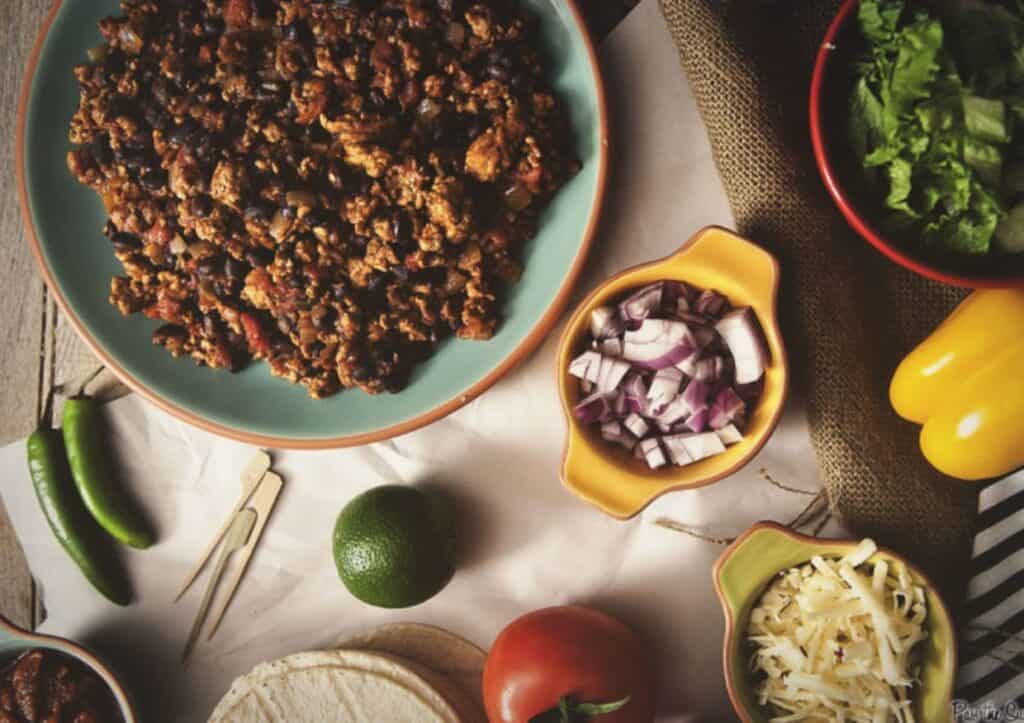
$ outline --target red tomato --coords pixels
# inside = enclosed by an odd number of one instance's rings
[[[635,634],[619,621],[598,611],[576,606],[545,608],[528,614],[511,623],[497,638],[486,660],[483,683],[486,712],[491,723],[527,723],[532,717],[556,707],[561,696],[571,696],[575,702],[607,703],[630,697],[629,703],[618,711],[592,718],[593,723],[651,723],[654,716],[654,677],[646,651]]]

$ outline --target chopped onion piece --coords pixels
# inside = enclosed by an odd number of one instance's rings
[[[694,414],[708,407],[708,402],[712,389],[710,385],[700,380],[694,379],[688,383],[683,392],[682,397],[687,408],[688,413]]]
[[[672,366],[689,356],[696,347],[695,339],[686,324],[678,321],[659,319],[645,319],[637,329],[625,331],[623,358],[639,366],[655,370]]]
[[[594,384],[586,379],[582,379],[580,382],[580,389],[584,394],[588,395],[592,392],[594,388]]]
[[[629,373],[623,383],[622,388],[625,395],[627,410],[636,413],[643,412],[647,406],[647,386],[642,376],[635,373]]]
[[[601,340],[619,336],[624,330],[622,319],[617,309],[609,306],[602,306],[595,309],[591,312],[591,322],[590,327],[592,336],[597,340]]]
[[[623,340],[619,337],[614,337],[600,341],[599,346],[598,347],[602,354],[613,357],[621,357],[623,353]]]
[[[711,345],[715,340],[717,335],[714,329],[705,325],[695,325],[692,330],[699,349],[704,349]]]
[[[661,441],[673,463],[678,466],[685,466],[695,461],[689,453],[682,438],[683,435],[676,435],[672,436],[663,436]]]
[[[693,378],[702,382],[712,382],[716,381],[715,374],[716,365],[713,357],[698,360],[694,366],[694,371]]]
[[[608,400],[606,395],[600,392],[596,392],[579,402],[574,408],[574,413],[578,420],[586,424],[596,422],[606,418],[610,411]]]
[[[728,300],[723,296],[717,292],[709,289],[701,293],[694,305],[694,309],[698,313],[713,317],[718,317],[728,308]]]
[[[721,453],[725,451],[725,446],[713,431],[704,433],[684,434],[676,435],[686,449],[688,454],[695,462]]]
[[[695,433],[704,432],[707,428],[709,417],[709,410],[705,408],[694,413],[686,420],[685,425],[686,429]],[[724,444],[726,442],[722,440]]]
[[[617,389],[632,367],[624,360],[601,356],[597,384],[598,391],[609,393]]]
[[[570,375],[587,381],[595,384],[599,378],[602,357],[599,353],[589,350],[584,352],[570,362],[569,369]]]
[[[637,440],[617,421],[612,420],[604,423],[601,427],[601,435],[604,440],[618,444],[631,449]]]
[[[663,282],[657,282],[642,288],[630,296],[619,305],[621,316],[628,322],[639,322],[648,318],[658,310],[661,304],[664,286]]]
[[[631,412],[624,420],[623,425],[634,435],[638,438],[642,438],[646,435],[650,428],[647,422],[636,412]]]
[[[714,431],[722,443],[728,446],[741,442],[743,440],[743,436],[734,424],[728,424],[721,428]]]
[[[731,387],[722,387],[716,394],[710,410],[709,425],[715,430],[720,429],[732,422],[741,411],[745,408],[745,404]]]
[[[670,428],[672,424],[688,416],[692,412],[682,395],[679,395],[663,409],[657,414],[652,415],[659,426],[665,429]]]
[[[647,395],[652,413],[656,415],[678,396],[683,379],[683,372],[674,367],[669,367],[658,370],[654,377],[648,391]]]
[[[736,384],[748,384],[758,381],[763,375],[769,360],[769,355],[763,332],[755,314],[750,306],[727,313],[714,327],[724,340],[733,357],[736,371]]]
[[[664,453],[661,448],[658,439],[654,438],[642,440],[638,446],[642,451],[645,461],[652,470],[659,469],[667,464],[667,460]]]

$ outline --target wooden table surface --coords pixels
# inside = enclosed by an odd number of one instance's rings
[[[26,437],[35,426],[50,391],[64,385],[71,389],[99,366],[96,360],[57,310],[37,271],[28,249],[18,199],[14,167],[16,117],[25,66],[45,14],[51,6],[51,0],[0,0],[0,23],[7,27],[0,71],[0,138],[5,139],[0,148],[0,225],[0,308],[7,310],[0,320],[0,411],[0,445]],[[44,617],[43,600],[35,587],[5,510],[0,507],[0,613],[16,624],[33,629]],[[595,38],[603,38],[638,0],[580,0]]]

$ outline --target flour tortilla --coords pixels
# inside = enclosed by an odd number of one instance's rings
[[[211,715],[208,723],[468,723],[454,704],[410,665],[386,655],[348,650],[301,653],[259,665],[248,674],[237,679]]]
[[[340,640],[336,647],[379,652],[398,657],[441,674],[458,686],[475,704],[479,711],[483,711],[482,676],[486,655],[482,649],[461,637],[441,628],[420,624],[401,623],[382,626],[366,633]]]

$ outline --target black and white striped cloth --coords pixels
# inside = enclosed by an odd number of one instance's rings
[[[961,631],[960,666],[955,697],[963,708],[990,711],[993,716],[1008,710],[1024,712],[1024,471],[988,485],[980,494],[979,509],[972,559],[972,574],[968,589],[968,599],[963,618],[967,626]],[[974,720],[1016,720],[1024,718],[988,717]]]

